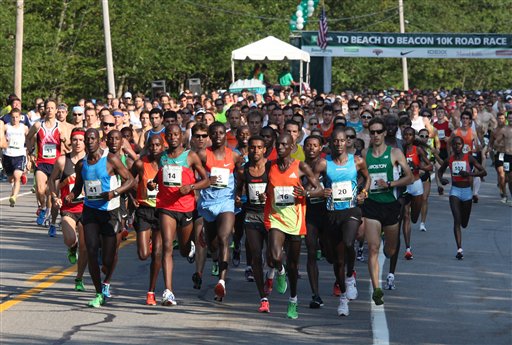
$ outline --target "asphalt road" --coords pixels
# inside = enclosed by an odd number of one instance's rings
[[[305,252],[301,258],[299,289],[299,320],[286,319],[287,295],[271,294],[271,314],[258,314],[259,300],[254,283],[245,282],[243,271],[244,258],[239,268],[230,268],[227,284],[227,295],[221,304],[213,300],[213,288],[217,280],[209,275],[211,261],[207,261],[202,291],[192,289],[191,277],[195,267],[175,254],[175,294],[178,300],[177,307],[149,306],[144,305],[149,272],[149,262],[138,261],[132,233],[121,249],[119,263],[112,282],[113,298],[103,307],[96,309],[87,308],[86,304],[93,296],[92,284],[86,272],[85,279],[87,291],[80,293],[73,290],[74,267],[67,260],[61,233],[55,238],[48,238],[46,229],[35,225],[35,197],[25,185],[15,208],[8,207],[9,184],[0,182],[0,312],[2,344],[214,344],[225,343],[252,344],[256,343],[285,344],[512,344],[512,258],[511,254],[512,232],[512,208],[498,202],[495,171],[487,166],[489,174],[481,189],[479,203],[474,205],[469,227],[463,231],[464,261],[454,259],[456,248],[452,231],[452,220],[447,196],[438,196],[433,186],[426,232],[420,232],[417,225],[413,225],[412,244],[414,260],[404,261],[402,248],[396,276],[397,290],[385,292],[385,303],[383,307],[372,306],[369,278],[366,263],[357,263],[359,299],[350,303],[350,316],[339,318],[336,313],[337,299],[331,295],[334,280],[331,267],[324,261],[320,261],[320,291],[326,305],[320,309],[309,309],[310,293],[305,266]],[[163,284],[160,277],[157,286],[157,298],[161,295]],[[385,280],[388,265],[386,261],[383,276]]]

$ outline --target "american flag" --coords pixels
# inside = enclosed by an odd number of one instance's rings
[[[323,50],[326,49],[327,45],[327,36],[328,30],[327,19],[325,13],[325,9],[326,8],[322,7],[319,23],[318,39],[317,42],[318,46],[322,48]]]

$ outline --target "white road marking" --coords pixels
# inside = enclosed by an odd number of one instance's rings
[[[371,318],[373,338],[373,345],[389,345],[389,332],[386,317],[384,306],[385,304],[378,306],[373,302],[372,297],[373,289],[372,284],[370,279],[370,286],[369,290],[370,294],[371,314]],[[380,249],[378,258],[379,262],[379,271],[382,276],[383,272],[384,263],[386,259],[383,253],[383,242]],[[380,282],[378,286],[382,286]]]
[[[31,192],[24,192],[26,193],[22,193],[18,194],[17,198],[18,198],[25,195],[34,194]],[[3,201],[7,200],[11,197],[10,196],[8,197],[0,198],[0,202]]]

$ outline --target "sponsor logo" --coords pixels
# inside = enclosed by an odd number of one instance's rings
[[[382,169],[387,168],[387,164],[373,164],[369,166],[368,165],[368,169],[376,170],[377,169]]]
[[[441,56],[447,56],[447,50],[430,49],[426,51],[428,55]]]
[[[457,57],[481,57],[485,55],[483,53],[478,51],[464,50],[457,50],[456,53]]]
[[[224,167],[228,167],[232,164],[230,163],[226,163],[228,164],[224,164]]]
[[[512,56],[512,50],[496,50],[496,53],[495,51],[496,56]]]
[[[289,175],[289,178],[297,178],[297,176],[293,171],[292,174]]]
[[[400,55],[403,56],[407,55],[413,52],[415,50],[411,50],[411,51],[404,52],[400,52]]]
[[[359,51],[359,49],[358,48],[354,48],[348,47],[349,48],[344,48],[344,52],[349,53],[358,53]]]
[[[186,222],[188,222],[192,220],[194,218],[192,217],[188,218],[186,218]]]
[[[377,56],[381,55],[381,53],[382,55],[384,51],[381,49],[375,49],[371,52],[373,53]]]

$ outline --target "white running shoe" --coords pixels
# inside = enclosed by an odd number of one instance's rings
[[[356,287],[356,280],[354,276],[350,277],[346,277],[345,280],[346,294],[346,298],[350,300],[354,300],[357,299],[358,295],[358,291]]]
[[[342,294],[339,299],[339,305],[337,309],[338,316],[348,316],[349,314],[349,308],[348,303],[349,305],[349,299],[348,299],[346,294]]]
[[[196,247],[193,241],[191,241],[191,248],[189,253],[187,257],[187,261],[190,263],[194,263],[195,259],[196,249]]]
[[[394,290],[396,287],[394,282],[395,278],[393,273],[389,273],[386,280],[386,284],[385,289],[390,290]]]
[[[177,305],[177,303],[174,295],[169,289],[165,289],[163,293],[162,301],[162,305],[167,306],[173,306]]]
[[[427,231],[425,224],[422,222],[420,224],[420,231],[425,232]]]

